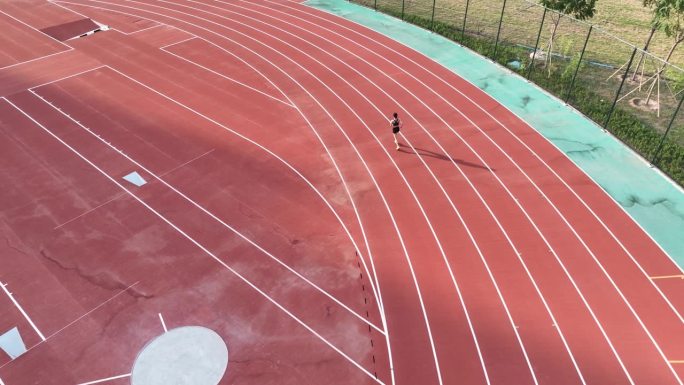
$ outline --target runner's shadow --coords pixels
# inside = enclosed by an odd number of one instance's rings
[[[470,162],[431,151],[420,148],[414,147],[415,152],[409,147],[401,143],[399,143],[400,148],[398,151],[403,153],[412,154],[431,157],[442,160],[448,161],[452,161],[457,164],[469,167],[477,168],[494,172],[496,170],[482,165]]]

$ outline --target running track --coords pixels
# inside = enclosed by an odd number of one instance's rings
[[[32,0],[0,4],[2,26],[10,25],[0,61],[0,122],[3,190],[0,194],[3,246],[0,279],[7,289],[0,293],[0,332],[17,325],[30,351],[14,361],[0,354],[0,377],[4,384],[126,384],[137,352],[164,328],[193,324],[211,327],[225,338],[231,355],[224,384],[277,384],[683,384],[684,371],[684,283],[682,271],[614,201],[547,140],[477,88],[417,52],[361,26],[292,1],[190,0]],[[87,16],[114,27],[109,31],[61,43],[41,34],[38,29]],[[387,117],[396,110],[404,120],[400,151],[394,150]],[[135,170],[149,183],[137,188],[120,178]]]

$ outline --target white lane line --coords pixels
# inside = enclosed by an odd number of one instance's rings
[[[650,340],[663,359],[669,367],[671,372],[680,384],[682,383],[673,367],[669,363],[664,353],[656,341],[635,310],[622,292],[614,281],[610,274],[606,270],[600,262],[592,250],[588,246],[584,240],[582,239],[574,228],[560,211],[553,203],[545,194],[532,180],[512,158],[494,141],[476,124],[466,116],[459,110],[454,107],[449,102],[449,104],[465,118],[481,131],[520,171],[528,180],[548,202],[568,227],[592,258],[599,267],[605,276],[617,292],[620,297],[628,308]],[[436,116],[455,134],[473,151],[480,160],[488,167],[487,163],[481,158],[477,152],[455,131],[440,115],[435,112],[426,104],[420,99],[400,84],[392,79],[393,81],[407,92],[409,93],[417,100],[432,112]],[[632,381],[631,377],[628,372],[621,360],[617,355],[617,353],[612,345],[609,341],[614,352],[630,381]],[[496,178],[502,185],[506,190],[510,192],[503,184],[499,178],[494,174]],[[448,155],[439,144],[435,139],[433,139],[447,155]],[[557,175],[554,170],[554,174],[564,183],[566,183]],[[498,122],[503,128],[503,124],[494,118],[490,115],[490,116]],[[663,294],[663,298],[669,303],[669,301]],[[633,262],[639,266],[637,262],[633,258]],[[642,270],[642,271],[647,278],[646,272]],[[658,291],[661,290],[654,284]],[[533,151],[526,146],[531,153]],[[510,197],[513,197],[512,192]],[[575,196],[579,199],[576,193]],[[539,156],[536,157],[541,160]],[[627,250],[622,246],[625,251]],[[604,334],[606,338],[608,336]],[[442,99],[446,101],[443,97]],[[549,167],[550,171],[552,169]],[[569,186],[565,185],[569,188]],[[589,207],[585,205],[587,208]],[[610,232],[607,228],[606,229]],[[427,132],[428,131],[424,129]],[[593,310],[592,313],[593,316]]]
[[[139,283],[140,281],[134,283],[123,289],[118,293],[114,295],[86,313],[81,316],[47,337],[46,340],[51,338],[69,327],[80,320],[89,315],[116,298],[129,290]],[[30,116],[26,115],[28,117],[37,124],[40,125],[39,123],[34,120]],[[18,109],[14,104],[13,106]],[[23,113],[25,112],[19,110]]]
[[[142,19],[155,23],[153,26],[131,32],[125,32],[118,29],[107,26],[110,30],[113,30],[125,35],[133,35],[139,32],[142,32],[147,30],[165,25],[166,24],[161,24],[151,20],[147,19],[141,18]],[[90,16],[85,15],[77,11],[62,5],[53,2],[49,2],[52,4],[82,17],[86,18],[90,18]]]
[[[159,23],[156,23],[158,24],[149,27],[138,30],[128,33],[127,33],[120,31],[118,32],[128,35],[133,35],[150,30],[156,28],[162,27],[163,26],[167,26],[167,25]]]
[[[138,162],[133,159],[121,150],[116,148],[99,135],[81,123],[77,121],[59,109],[50,102],[32,90],[29,91],[35,95],[47,104],[90,134],[98,140],[114,150],[149,174],[183,198],[241,238],[280,265],[308,284],[316,290],[330,299],[346,310],[360,320],[384,335],[384,331],[368,320],[368,319],[357,313],[332,295],[286,264],[252,240],[228,224],[204,207],[171,185]],[[111,67],[106,67],[109,69],[137,84],[143,85],[143,84],[123,73]]]
[[[0,385],[5,385],[5,384],[0,377]]]
[[[99,65],[99,66],[86,70],[73,74],[54,80],[47,82],[31,87],[31,89],[35,89],[38,88],[57,82],[82,75],[87,73],[90,72],[98,70],[105,67],[105,65]]]
[[[22,307],[7,288],[8,284],[0,282],[0,286],[16,307],[21,313],[41,339],[44,341],[47,340],[38,328]]]
[[[457,215],[466,230],[471,241],[474,245],[496,289],[500,299],[507,313],[512,326],[516,329],[513,320],[496,280],[493,275],[488,264],[467,224],[454,204],[449,195],[431,170],[429,166],[425,163],[420,155],[417,155],[440,188],[454,211]],[[456,165],[458,170],[478,196],[508,241],[527,274],[542,302],[553,323],[558,325],[555,318],[539,288],[522,258],[517,248],[494,213],[467,176],[462,170],[460,166]],[[581,381],[584,385],[585,381],[581,372],[562,332],[558,326],[556,329]],[[333,42],[311,31],[306,30],[293,24],[292,25],[341,48],[360,59],[365,61],[364,59],[347,50]],[[345,81],[349,86],[353,88],[382,116],[381,110],[364,95],[349,83]],[[216,0],[218,2],[231,5],[257,13],[264,15],[264,14],[245,7],[241,7],[234,4],[226,3],[222,1]],[[406,137],[402,133],[402,136],[409,144],[414,151],[418,154]],[[240,17],[254,19],[246,15],[237,13]],[[375,85],[371,80],[356,71],[369,82]],[[272,16],[266,16],[287,23],[286,21]],[[254,3],[255,5],[269,9],[268,7]],[[334,58],[337,58],[326,51],[324,52]],[[332,72],[329,68],[321,63],[319,63]],[[267,24],[274,28],[278,28],[270,24]],[[382,91],[380,86],[375,86]]]
[[[125,195],[126,194],[120,193],[114,197],[103,203],[95,207],[90,209],[83,213],[73,218],[68,220],[57,226],[52,229],[56,230],[82,217],[104,206]]]
[[[367,264],[363,256],[364,254],[339,216],[319,191],[299,172],[295,170],[295,172],[308,183],[315,192],[321,197],[333,212],[353,244],[355,249],[361,255],[361,261],[368,276],[373,278],[370,282],[371,288],[377,301],[381,312],[383,307],[382,298],[379,288],[376,291],[376,286],[380,287],[376,277],[377,276],[374,265],[374,260],[360,215],[346,183],[336,162],[330,153],[328,148],[316,130],[300,109],[296,107],[290,98],[274,83],[268,78],[262,74],[276,88],[277,88],[290,103],[289,106],[294,107],[307,123],[330,157],[335,168],[349,197],[352,208],[359,225],[371,265],[372,274],[370,274]],[[234,53],[204,38],[197,37],[206,43],[211,45],[243,62],[255,71],[260,73],[256,68]],[[289,74],[285,73],[282,69],[255,52],[250,50],[250,52],[254,53],[264,60],[289,77]],[[210,32],[217,35],[223,39],[231,40],[215,32],[205,29]],[[204,67],[188,59],[183,59],[204,69]],[[290,168],[294,170],[294,168],[278,157],[283,162],[287,164]],[[192,23],[184,22],[191,25],[198,27]],[[253,142],[256,145],[263,148],[261,145]],[[243,46],[243,48],[249,49]]]
[[[274,153],[255,142],[225,127],[223,128],[260,147],[284,163],[306,182],[321,198],[330,209],[338,220],[349,238],[354,245],[355,249],[361,256],[361,261],[368,276],[375,277],[370,282],[371,288],[377,300],[378,305],[381,310],[380,314],[384,321],[384,317],[382,300],[382,296],[376,288],[378,285],[374,267],[372,276],[368,269],[367,264],[362,252],[346,226],[335,210],[314,185],[297,170]],[[350,198],[353,209],[359,224],[371,264],[373,266],[373,260],[367,238],[358,211],[352,198],[347,185],[339,171],[334,159],[331,158],[332,162],[341,178],[346,191]],[[244,63],[264,78],[287,98],[285,94],[273,81],[240,57],[229,51],[219,46],[204,39],[202,40],[228,53]],[[58,2],[80,6],[84,6],[132,16],[141,17],[141,16],[129,13],[97,6],[70,2],[66,1],[58,1]],[[202,27],[179,19],[153,12],[142,10],[143,12],[150,13],[175,20],[179,22],[188,24],[226,39],[227,38],[215,32]],[[110,5],[139,10],[138,8],[114,4]],[[315,130],[306,117],[302,115],[314,132]],[[191,35],[192,33],[180,28],[176,28]],[[55,4],[57,1],[53,0],[48,1]],[[254,54],[261,57],[259,54],[250,50]],[[99,3],[109,4],[104,1]]]
[[[627,299],[608,273],[595,255],[569,222],[560,212],[556,206],[551,201],[510,156],[481,129],[463,114],[462,115],[467,119],[485,135],[526,177],[530,182],[545,198],[592,257],[632,313],[663,359],[667,362],[666,358],[660,347],[653,337],[650,332]],[[461,92],[456,90],[458,92],[489,115],[495,121],[504,128],[517,140],[521,143],[557,177],[594,216],[611,235],[614,239],[642,272],[647,278],[646,273],[626,248],[598,216],[560,176],[519,138],[512,133],[509,129],[487,111],[482,108]],[[653,284],[656,289],[674,312],[682,320],[681,316],[673,306],[669,300],[655,284]],[[668,364],[672,373],[678,380],[680,384],[682,384],[672,366]],[[460,113],[461,112],[433,90],[429,89],[448,103],[453,108]],[[454,87],[445,81],[444,82],[452,88]],[[422,84],[429,88],[428,86],[421,82]],[[464,141],[459,134],[459,138]]]
[[[0,67],[0,70],[3,70],[22,65],[37,61],[43,60],[51,57],[69,52],[73,50],[72,46],[70,49],[65,50],[58,52],[50,54],[36,58],[13,64],[2,67]]]
[[[361,219],[347,184],[337,164],[312,124],[300,110],[296,108],[326,150],[341,180],[350,201],[360,227],[374,274],[370,274],[363,254],[347,228],[339,216],[323,196],[301,173],[297,171],[281,158],[274,154],[257,143],[250,140],[209,118],[190,109],[193,112],[207,119],[229,131],[244,138],[267,151],[286,164],[310,185],[329,207],[340,222],[351,241],[354,245],[356,251],[362,255],[361,261],[368,276],[372,276],[376,279],[370,281],[371,287],[380,308],[383,309],[382,296],[376,288],[378,285],[372,255]],[[258,53],[239,43],[227,37],[216,32],[195,24],[176,18],[166,15],[134,7],[94,0],[90,2],[100,3],[117,7],[127,8],[160,16],[180,22],[208,32],[243,48],[270,64],[294,81],[290,75]],[[252,65],[236,54],[224,48],[205,39],[201,39],[236,58],[266,79],[274,87],[294,106],[294,104],[282,89],[275,84],[272,80]],[[62,3],[73,4],[95,8],[132,16],[140,17],[140,16],[118,10],[58,0],[50,0],[50,2],[58,1]],[[181,28],[174,27],[191,35],[195,34]],[[381,310],[381,318],[384,318],[384,314]],[[164,9],[163,7],[151,5],[151,6]]]
[[[218,35],[218,34],[205,28],[201,27],[195,25],[196,27],[206,30],[211,33],[216,34]],[[183,20],[176,19],[176,20],[189,24],[193,25],[195,24],[182,21]],[[121,7],[130,8],[137,9],[133,7],[122,6]],[[155,12],[148,11],[142,11],[144,12],[153,13]],[[158,14],[164,17],[170,18],[169,16],[165,16],[160,14]],[[125,12],[116,11],[114,12],[118,12],[126,14]],[[224,38],[227,39],[225,36],[221,36]],[[389,341],[387,338],[388,344],[389,345]],[[96,7],[94,8],[98,8],[100,7]],[[161,8],[163,7],[159,7],[157,8]],[[420,294],[419,292],[419,296],[420,298]],[[381,312],[381,316],[383,315]],[[383,320],[384,322],[384,318],[383,316]],[[424,315],[426,315],[425,312]],[[415,279],[415,274],[414,277]],[[156,12],[155,14],[157,14]],[[389,346],[388,347],[389,350]],[[389,154],[388,155],[389,157]],[[396,168],[396,165],[395,166]],[[421,303],[422,305],[422,302]]]
[[[72,9],[62,6],[58,4],[54,4],[54,5],[64,9],[72,13],[84,18],[90,18],[90,17],[83,14]]]
[[[214,120],[172,99],[167,97],[170,100],[176,103],[249,142],[261,148],[279,160],[294,172],[310,186],[329,208],[340,223],[345,232],[354,246],[356,251],[363,255],[361,250],[354,239],[339,215],[316,187],[300,172],[282,158],[258,143],[233,130],[226,127]],[[261,75],[287,98],[287,95],[270,79],[249,63],[240,57],[229,51],[204,39],[202,39],[208,43],[235,57]],[[174,20],[186,24],[191,25],[227,40],[233,41],[226,37],[208,29],[179,19],[150,11],[142,10],[142,12],[150,13]],[[373,260],[367,238],[357,209],[352,198],[351,203],[357,219],[358,220],[371,263],[373,266]],[[62,3],[84,6],[137,17],[141,16],[113,9],[59,0],[49,0],[52,2],[58,1]],[[376,283],[370,280],[371,287],[378,302],[378,306],[382,309],[382,296],[376,288],[377,284],[377,275],[374,276]],[[348,195],[351,197],[348,187],[337,166],[333,158],[331,158],[332,162],[341,178]],[[129,8],[140,11],[138,8],[99,1],[97,2],[118,7]],[[365,258],[360,258],[368,276],[373,276],[369,274]],[[257,53],[241,45],[241,46],[268,62],[269,61]],[[384,318],[384,312],[381,310],[380,314],[386,331],[386,322]],[[302,115],[314,132],[315,130],[306,117]],[[185,29],[177,28],[180,30],[189,34],[193,34]],[[162,95],[155,90],[152,91]],[[374,266],[372,271],[375,273]]]
[[[46,37],[70,49],[73,48],[68,45],[43,32],[32,26],[26,23],[7,13],[1,10],[0,9],[0,13],[1,13],[10,18],[37,32]]]
[[[179,169],[186,166],[191,163],[205,156],[210,154],[216,150],[212,149],[200,155],[193,158],[182,164],[162,173],[158,176],[162,177],[171,173],[178,170]]]
[[[162,47],[161,50],[179,59],[190,63],[218,76],[238,84],[242,86],[283,104],[292,108],[296,108],[295,106],[287,102],[280,99],[274,97],[262,91],[252,87],[233,78],[229,77],[188,59],[184,57],[167,50]]]
[[[374,263],[362,223],[352,196],[347,184],[335,160],[320,136],[315,129],[309,120],[286,94],[282,89],[277,86],[274,82],[242,58],[223,48],[204,39],[202,40],[218,48],[236,58],[264,77],[273,86],[290,102],[289,105],[297,110],[309,126],[323,146],[328,154],[342,182],[360,226],[361,231],[366,245],[370,262],[372,266],[373,275],[370,274],[365,260],[362,255],[361,261],[368,276],[375,277],[370,281],[371,287],[381,311],[383,307],[382,298],[376,286],[379,286],[375,272]],[[249,51],[275,67],[291,79],[294,80],[289,74],[281,69],[258,53],[231,39],[214,31],[180,19],[150,11],[144,10],[139,8],[110,3],[102,1],[95,1],[95,2],[114,5],[150,13],[188,24],[211,33],[236,44]],[[361,254],[361,251],[356,244],[353,239],[356,251]],[[149,5],[153,7],[165,9],[164,7],[153,5]],[[131,2],[147,5],[149,4],[133,1]],[[187,15],[186,13],[178,12]],[[381,317],[383,317],[382,310]],[[185,30],[178,28],[182,31]]]
[[[43,343],[48,341],[50,339],[77,322],[100,308],[138,284],[140,281],[134,283],[123,289],[118,293],[114,295],[86,313],[71,322],[57,331],[51,334],[38,343],[29,348],[25,353],[27,353]],[[40,123],[36,122],[33,118],[28,115],[7,99],[7,102],[38,125],[40,126]],[[0,366],[0,369],[10,364],[13,361],[10,361]]]
[[[464,97],[491,118],[527,149],[534,156],[544,164],[554,175],[582,204],[595,218],[625,252],[647,278],[648,275],[641,265],[621,241],[594,211],[562,177],[520,138],[513,133],[510,129],[479,104],[474,101],[470,97],[450,83],[412,59],[378,41],[373,40],[364,34],[336,22],[297,8],[286,6],[285,7],[331,23],[372,41],[399,55],[430,74],[450,88]],[[624,213],[638,227],[650,238],[653,243],[664,255],[668,257],[677,270],[684,272],[684,267],[679,266],[674,260],[650,234],[627,211],[623,206],[619,204],[601,187],[599,190]],[[546,139],[554,148],[576,166],[578,170],[598,186],[599,184],[570,158],[554,143]],[[684,324],[684,318],[657,285],[653,286],[680,320]],[[377,56],[386,60],[386,58],[367,47],[337,32],[321,26],[323,28],[367,50]],[[413,75],[401,67],[397,66],[400,70],[414,78],[438,96],[444,100],[442,96]],[[516,117],[533,131],[537,132],[525,120],[506,106],[501,104],[505,109]],[[409,49],[414,50],[400,41],[387,37],[391,40]],[[367,28],[351,20],[346,20],[365,29]],[[461,79],[477,88],[472,82],[464,78]],[[430,61],[443,66],[431,58],[425,57]],[[270,3],[281,5],[270,0],[264,0]],[[288,2],[299,4],[289,0]],[[330,14],[328,11],[322,12]]]
[[[634,310],[632,309],[631,305],[624,296],[617,286],[613,281],[609,274],[605,271],[603,267],[600,263],[596,258],[592,251],[590,250],[586,244],[579,236],[575,231],[575,230],[569,223],[562,215],[549,199],[543,194],[539,188],[537,188],[542,195],[544,195],[547,200],[554,208],[561,217],[566,223],[570,229],[576,236],[584,246],[590,254],[594,259],[601,269],[602,269],[604,273],[622,298],[625,303],[632,312],[634,316],[635,316],[642,327],[642,328],[646,333],[651,340],[654,345],[655,345],[656,349],[660,352],[662,357],[665,359],[665,357],[660,348],[656,342],[653,338],[650,333],[641,320]],[[509,157],[509,160],[514,164],[522,171],[516,163]],[[531,180],[528,176],[528,180],[536,187],[537,187]],[[672,368],[673,367],[670,367],[673,374],[676,374]],[[414,95],[414,97],[420,101],[421,103],[423,102]],[[401,88],[403,88],[408,92],[410,92],[403,87]],[[435,113],[435,115],[439,117],[439,115]],[[503,152],[500,147],[498,148]],[[459,138],[463,139],[459,135]],[[629,376],[627,372],[625,373]],[[428,108],[427,105],[426,105],[427,109]],[[451,127],[449,127],[452,131]],[[527,175],[523,172],[523,174]],[[445,124],[447,123],[445,122],[444,122]],[[494,143],[495,145],[497,144],[495,143]],[[480,160],[482,160],[481,157]]]
[[[421,210],[432,233],[435,239],[443,257],[446,263],[446,256],[439,241],[434,229],[420,203],[415,194],[410,187],[403,174],[395,163],[395,166],[402,176],[405,182],[411,191],[418,205]],[[345,101],[341,98],[325,84],[319,79],[305,68],[288,57],[280,52],[265,44],[253,39],[254,40],[271,49],[275,51],[303,69],[305,71],[315,78],[320,82],[348,107],[350,111],[354,111],[347,105]],[[434,343],[432,338],[431,331],[428,325],[428,333],[430,336],[435,362],[437,369],[437,373],[440,384],[442,381],[441,375],[441,371],[439,368],[439,362],[436,353]],[[455,286],[464,309],[467,318],[469,319],[468,312],[463,301],[461,293],[456,282],[451,268],[447,261],[447,267],[451,275],[452,280]],[[357,150],[353,143],[346,134],[342,128],[338,124],[338,127],[344,134],[347,139],[355,150]],[[279,39],[278,40],[296,49],[306,55],[310,57],[309,55],[293,46]],[[217,15],[207,11],[202,11],[220,17],[228,19],[219,15]],[[359,120],[370,130],[364,121],[360,117]],[[357,152],[359,158],[365,163],[362,156]],[[236,30],[231,29],[224,26],[226,28],[234,31],[238,33],[243,34]],[[472,328],[472,324],[469,322],[471,329],[474,335],[474,330]],[[474,336],[475,344],[478,345],[476,337]],[[334,121],[334,118],[329,114],[330,119]],[[320,107],[325,110],[325,108],[319,103]],[[372,172],[368,169],[369,175],[370,173],[372,177]],[[376,184],[377,189],[381,191],[378,185]],[[315,99],[312,94],[311,96],[314,100]],[[426,322],[429,326],[429,323],[426,319]],[[315,58],[311,59],[315,60],[318,62]],[[163,2],[169,2],[161,0]],[[191,7],[187,8],[195,9]],[[184,5],[176,4],[182,6]],[[200,17],[194,16],[198,18]],[[321,65],[323,64],[319,62]]]
[[[391,345],[388,335],[388,328],[382,302],[382,296],[380,292],[378,278],[374,266],[372,254],[360,216],[346,184],[332,156],[330,154],[332,162],[336,169],[350,198],[353,209],[359,223],[373,271],[376,284],[371,280],[371,286],[377,300],[381,319],[385,333],[385,339],[389,354],[391,379],[394,384],[394,374],[392,362]],[[233,133],[250,142],[262,148],[287,165],[312,187],[314,190],[328,206],[339,221],[345,231],[359,254],[362,254],[355,241],[339,216],[329,203],[315,187],[299,172],[281,158],[259,144],[224,126],[219,123],[164,95],[153,89],[153,91]],[[182,23],[191,25],[227,40],[231,40],[226,37],[208,29],[176,18],[149,11],[142,11],[149,13],[172,19]],[[256,71],[261,74],[258,70],[238,56],[227,50],[213,43],[211,44],[232,55]],[[256,52],[233,41],[234,43],[239,45],[273,65],[281,71],[282,70]],[[132,15],[132,14],[116,10],[91,5],[87,5],[97,9],[104,9],[123,14]],[[262,75],[287,98],[287,95],[279,88],[267,76]],[[322,140],[304,114],[301,115],[307,122],[322,143]],[[423,310],[424,316],[427,317],[422,300],[422,298],[419,291],[419,296]],[[364,258],[362,256],[361,260],[368,275],[368,269]],[[121,6],[122,7],[138,10],[135,7]],[[402,244],[406,257],[408,258],[404,245]],[[412,272],[415,284],[415,275],[412,270]],[[324,145],[324,147],[329,154],[328,148]],[[283,71],[286,76],[290,75]],[[378,285],[377,291],[374,287]]]
[[[110,176],[103,170],[43,125],[8,100],[10,104],[43,130],[112,182],[179,233],[203,251],[218,263],[228,270],[241,280],[248,285],[306,329],[364,373],[379,384],[384,385],[383,382],[375,378],[375,375],[371,373],[356,362],[309,326],[255,285],[229,266],[214,254],[187,234],[177,226],[150,206],[135,194],[128,190],[114,178]],[[49,338],[63,330],[127,290],[127,288],[113,297],[50,336]],[[132,284],[129,288],[138,283]]]
[[[129,374],[126,374],[110,377],[83,383],[77,384],[78,385],[89,385],[101,383],[106,382],[113,380],[130,377],[132,373],[127,373]]]
[[[457,284],[451,267],[448,262],[444,251],[432,225],[427,216],[415,193],[410,187],[410,185],[401,171],[395,163],[395,166],[401,175],[404,181],[411,192],[422,213],[425,218],[426,222],[429,227],[431,231],[448,269],[453,283],[458,294],[465,314],[469,324],[473,338],[477,347],[483,368],[483,370],[485,377],[489,382],[488,376],[486,372],[484,361],[482,360],[482,356],[479,350],[479,345],[469,316],[468,311],[463,299],[460,289]],[[348,109],[354,113],[357,117],[366,127],[370,132],[372,132],[365,122],[354,111],[350,106],[322,81],[309,71],[298,63],[293,60],[280,52],[265,44],[255,39],[252,39],[271,49],[288,59],[308,73],[314,78],[318,80],[322,84],[341,101],[343,102]],[[437,370],[438,378],[441,384],[441,371],[439,368],[439,364],[430,330],[428,326],[428,333],[430,337],[432,343],[433,353]],[[337,75],[336,73],[326,66],[319,61],[297,48],[288,43],[270,35],[268,35],[295,49],[314,60],[326,68],[333,73]],[[353,148],[356,150],[356,148],[353,143],[348,137],[342,128],[338,124],[338,127],[344,134],[347,138]],[[357,90],[357,89],[347,82],[347,84],[358,92],[361,96],[365,96]],[[357,150],[357,153],[364,164],[363,158]],[[236,30],[231,29],[224,26],[226,28],[232,30],[236,32],[244,35],[244,34]],[[222,16],[214,14],[215,15],[222,18],[227,19],[232,21],[232,19],[226,18]],[[533,372],[531,372],[536,384],[536,378]],[[523,345],[518,335],[518,341]],[[329,115],[330,119],[334,121],[333,117]],[[368,170],[369,174],[372,176],[369,168]],[[379,191],[381,191],[379,187],[375,184]],[[393,162],[392,157],[388,155],[388,156]],[[202,11],[211,14],[213,14],[207,11]],[[338,75],[342,80],[346,80],[342,78],[342,77]],[[525,352],[523,346],[523,351],[527,357]],[[325,109],[321,104],[321,108]],[[258,29],[254,28],[255,30],[259,31]],[[310,96],[315,99],[312,95]],[[241,14],[240,14],[242,16],[246,16]],[[287,31],[282,31],[287,33]],[[516,335],[518,334],[516,330]],[[198,18],[200,17],[194,16]],[[528,362],[529,365],[529,359]]]
[[[192,40],[198,38],[198,37],[194,35],[180,41],[168,44],[161,47],[159,48],[167,52],[166,49],[167,48],[176,45],[178,45]]]
[[[168,330],[163,318],[162,314],[160,313],[158,313],[158,314],[160,321],[165,333],[169,331]]]

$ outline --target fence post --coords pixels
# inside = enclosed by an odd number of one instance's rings
[[[374,10],[377,11],[377,0],[374,0]]]
[[[610,110],[604,123],[603,128],[606,129],[611,117],[619,97],[621,92],[621,90],[627,77],[637,50],[635,46],[629,61],[624,75],[613,102]]]
[[[431,23],[430,30],[434,31],[434,18],[435,14],[436,0],[433,0],[432,9]]]
[[[538,50],[538,46],[545,19],[545,16],[547,12],[547,8],[545,6],[544,9],[542,19],[539,28],[538,34],[535,45],[534,50],[532,54],[531,62],[529,66],[526,78],[529,79],[530,75],[531,75],[532,69],[534,66],[534,62],[536,55],[536,51]]]
[[[494,62],[495,60],[496,62],[498,45],[500,33],[503,17],[506,4],[506,0],[504,0],[503,3],[500,18],[497,34],[494,51],[493,58]]]
[[[684,101],[684,94],[683,94],[674,113],[673,114],[668,126],[665,132],[662,137],[660,142],[652,158],[651,163],[653,165],[657,165],[658,159],[665,140],[670,130],[679,111]]]
[[[404,20],[405,3],[405,0],[402,0],[401,17],[402,20]]]
[[[466,27],[467,13],[468,15],[469,0],[466,0],[466,4],[463,22],[461,41],[462,43],[464,40],[464,36]]]
[[[579,60],[570,85],[565,99],[565,103],[567,104],[571,96],[571,93],[582,61],[590,36],[593,29],[593,25],[590,25],[590,27],[584,43],[584,45],[580,55]]]

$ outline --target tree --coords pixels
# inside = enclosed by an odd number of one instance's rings
[[[644,61],[645,55],[648,50],[651,41],[655,33],[658,29],[659,20],[656,19],[655,12],[652,17],[651,24],[651,30],[645,44],[636,68],[633,75],[632,80],[636,80],[638,72]],[[655,4],[658,0],[643,0],[643,6],[646,7],[653,8]]]
[[[655,75],[654,83],[651,85],[646,102],[648,104],[655,84],[660,81],[660,78],[677,46],[684,40],[684,0],[644,0],[644,5],[651,7],[653,11],[652,28],[660,30],[666,34],[666,36],[672,39],[672,43],[663,63]]]
[[[546,66],[549,67],[551,59],[554,40],[561,19],[563,15],[570,15],[579,20],[585,20],[594,16],[596,0],[540,0],[540,4],[556,12],[552,13],[552,28],[551,35],[547,48]]]

